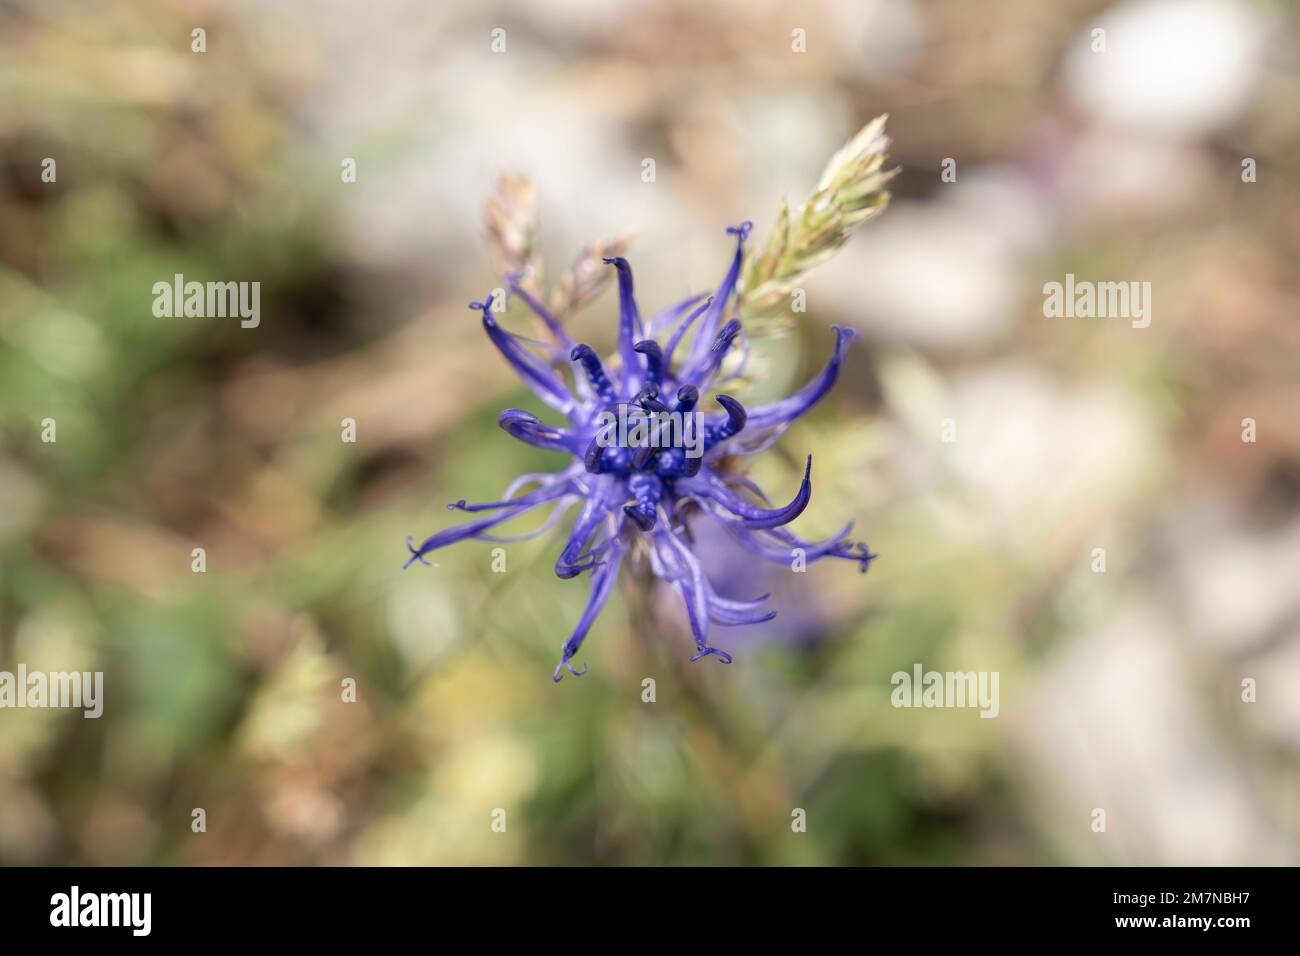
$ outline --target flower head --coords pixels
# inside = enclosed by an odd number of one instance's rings
[[[732,656],[710,643],[710,627],[753,624],[771,619],[775,612],[763,610],[767,595],[749,600],[728,599],[715,592],[692,549],[690,522],[703,517],[718,523],[742,549],[777,563],[788,563],[798,548],[808,563],[827,556],[854,561],[864,572],[875,557],[864,544],[849,540],[852,524],[824,541],[804,540],[784,528],[804,511],[812,496],[810,455],[798,490],[788,504],[775,506],[755,483],[727,467],[730,459],[766,450],[789,424],[812,408],[834,385],[854,333],[837,325],[834,352],[821,372],[792,396],[748,410],[728,394],[716,394],[717,411],[699,411],[703,396],[738,376],[747,356],[740,323],[733,315],[749,222],[727,229],[737,240],[731,265],[714,295],[694,295],[643,322],[635,295],[631,267],[622,256],[603,260],[617,272],[619,299],[617,355],[607,367],[590,346],[573,342],[561,324],[514,274],[510,287],[546,327],[552,342],[538,343],[505,331],[493,317],[492,298],[472,303],[489,338],[527,386],[567,423],[555,426],[520,408],[502,411],[498,424],[525,444],[569,454],[574,460],[560,472],[523,475],[507,488],[501,501],[473,504],[461,500],[447,507],[481,516],[428,537],[417,547],[409,537],[407,567],[439,548],[468,538],[498,542],[535,536],[551,528],[575,505],[581,508],[554,568],[561,579],[590,573],[590,593],[585,610],[564,646],[552,679],[558,682],[566,669],[578,677],[572,661],[612,591],[623,560],[644,552],[655,575],[672,586],[684,602],[696,646],[692,661],[711,655],[728,664]],[[536,531],[507,539],[490,534],[496,526],[539,508],[551,508],[551,518]],[[572,386],[556,369],[568,360]]]

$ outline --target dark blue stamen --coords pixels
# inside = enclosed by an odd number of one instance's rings
[[[639,471],[644,470],[650,466],[656,458],[659,452],[657,445],[652,440],[639,447],[633,452],[632,461],[632,469]]]
[[[593,438],[587,447],[584,456],[584,466],[589,473],[598,474],[609,470],[609,464],[605,460],[606,445],[601,444],[599,438]]]
[[[720,443],[734,436],[744,429],[748,418],[746,410],[737,400],[727,395],[718,395],[715,400],[726,410],[727,418],[722,424],[706,426],[705,431],[704,446],[706,451]]]
[[[640,400],[640,404],[641,408],[648,412],[655,413],[662,413],[668,411],[668,407],[662,402],[656,398],[650,397],[646,397]]]
[[[593,388],[602,401],[609,403],[617,402],[617,395],[613,385],[607,375],[599,358],[591,347],[585,344],[578,344],[572,350],[570,354],[571,359],[580,364]]]
[[[741,329],[741,325],[738,320],[732,319],[723,327],[710,350],[714,352],[724,352],[731,346]]]
[[[657,506],[663,491],[663,484],[655,475],[643,473],[632,474],[628,481],[628,490],[632,493],[635,503],[626,505],[623,510],[637,525],[643,531],[650,531],[655,527]]]
[[[689,385],[684,385],[677,391],[677,401],[673,411],[680,414],[685,414],[694,410],[699,400],[699,391],[695,386]]]
[[[652,340],[644,340],[634,344],[634,350],[644,356],[646,360],[646,369],[647,381],[657,386],[662,382],[663,374],[663,352],[658,343]]]
[[[721,366],[731,346],[741,331],[741,325],[738,320],[732,319],[726,323],[717,336],[704,359],[690,375],[690,384],[702,383],[712,378]]]

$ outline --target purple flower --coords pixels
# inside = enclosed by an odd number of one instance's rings
[[[511,287],[545,325],[556,344],[526,340],[501,328],[492,315],[492,297],[469,306],[480,311],[487,336],[538,398],[567,420],[565,425],[546,424],[530,412],[507,408],[498,419],[503,430],[528,445],[567,453],[575,459],[560,472],[523,475],[508,487],[501,501],[471,505],[462,500],[448,508],[485,516],[431,535],[417,548],[408,537],[409,565],[437,549],[468,538],[496,542],[530,538],[551,528],[575,505],[582,505],[554,569],[561,579],[591,572],[591,589],[586,608],[563,649],[552,679],[559,682],[565,669],[579,677],[571,662],[612,591],[623,559],[638,550],[647,554],[654,573],[673,587],[685,604],[697,649],[691,661],[712,655],[729,664],[732,656],[709,643],[709,626],[748,625],[770,620],[776,612],[762,610],[768,595],[748,600],[726,599],[714,591],[693,551],[689,521],[707,515],[744,550],[777,563],[791,563],[799,548],[808,564],[825,556],[855,561],[864,573],[875,556],[864,544],[850,541],[851,523],[825,541],[804,540],[783,528],[802,513],[811,498],[811,455],[797,493],[788,504],[776,508],[755,483],[727,468],[729,458],[757,453],[769,447],[788,424],[808,411],[832,388],[854,333],[837,325],[834,352],[823,371],[788,398],[748,410],[726,393],[715,396],[721,411],[705,415],[695,410],[702,394],[739,376],[747,355],[737,318],[726,319],[733,302],[750,222],[726,230],[738,238],[734,259],[714,296],[693,295],[643,323],[635,297],[632,272],[625,258],[606,259],[617,271],[620,306],[617,362],[608,371],[590,346],[575,343],[548,310],[511,280]],[[545,506],[552,515],[537,531],[504,539],[488,533],[496,526]],[[555,371],[567,355],[573,366],[573,388]],[[738,342],[741,354],[735,368],[723,374],[724,363]]]

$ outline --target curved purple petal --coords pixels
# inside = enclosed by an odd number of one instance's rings
[[[607,264],[613,265],[617,271],[620,307],[620,317],[618,333],[618,350],[623,366],[623,383],[626,391],[634,391],[640,387],[642,365],[633,345],[642,338],[640,311],[635,298],[632,271],[626,259],[621,256],[602,259]]]
[[[685,604],[697,651],[690,659],[696,661],[706,656],[716,655],[725,663],[732,663],[732,658],[727,652],[710,646],[708,640],[708,630],[711,617],[708,597],[711,589],[695,556],[670,529],[655,533],[655,540],[660,559],[664,567],[672,569],[668,579]]]
[[[445,529],[429,537],[417,548],[413,546],[411,537],[407,537],[407,546],[411,556],[404,565],[404,569],[417,560],[427,564],[423,559],[426,554],[451,544],[478,536],[483,531],[528,512],[540,505],[578,491],[577,487],[568,481],[560,481],[549,487],[522,497],[516,504],[504,508],[501,514]]]
[[[511,293],[519,297],[542,322],[564,351],[570,351],[573,347],[574,343],[560,323],[544,305],[525,290],[519,283],[521,273],[517,272],[507,277]]]
[[[578,437],[569,430],[546,425],[529,412],[518,409],[506,409],[499,416],[498,422],[499,426],[517,440],[534,447],[574,454],[577,447]]]
[[[572,634],[562,645],[562,657],[553,674],[553,682],[558,683],[563,677],[562,670],[567,669],[575,676],[581,676],[587,672],[586,666],[580,671],[574,669],[570,661],[576,655],[591,627],[606,603],[616,582],[624,549],[616,544],[609,549],[607,561],[593,575],[587,604]]]
[[[571,578],[598,565],[598,550],[584,553],[587,542],[609,515],[612,509],[604,494],[597,492],[589,495],[555,566],[555,574],[562,579]]]
[[[778,615],[775,610],[744,612],[723,608],[711,600],[709,604],[709,616],[712,623],[722,626],[744,626],[764,623],[773,619]]]
[[[483,303],[471,303],[471,307],[481,311],[483,326],[489,338],[526,385],[544,402],[562,413],[569,414],[574,408],[576,403],[568,389],[551,368],[526,349],[520,342],[519,337],[501,328],[491,313],[492,295]]]
[[[675,352],[683,337],[697,318],[711,307],[714,301],[714,296],[708,296],[704,303],[694,310],[681,322],[673,333],[664,349],[664,357],[665,367],[670,367]]]
[[[852,522],[848,523],[836,534],[821,541],[812,541],[801,538],[782,528],[775,528],[758,531],[750,530],[718,515],[718,522],[743,549],[775,563],[788,565],[794,556],[795,549],[802,551],[804,560],[809,563],[827,557],[849,560],[859,564],[859,571],[865,573],[871,562],[879,556],[870,551],[866,544],[847,540],[853,528]]]
[[[746,221],[737,226],[727,227],[727,233],[737,236],[736,250],[731,264],[716,292],[711,306],[706,313],[694,340],[688,357],[688,367],[696,366],[703,360],[711,346],[738,280],[744,256],[744,244],[752,228],[752,222]]]
[[[683,491],[709,498],[739,518],[742,527],[752,530],[772,529],[791,522],[801,514],[810,500],[811,494],[810,476],[812,460],[811,454],[807,460],[805,472],[798,492],[789,504],[780,508],[765,508],[743,499],[710,472],[703,473],[693,479],[687,479],[680,482]]]
[[[447,510],[457,510],[470,513],[523,506],[532,506],[550,501],[565,494],[575,494],[579,492],[575,484],[569,481],[561,481],[545,485],[532,492],[502,501],[484,503],[468,504],[464,498],[447,506]]]
[[[808,411],[831,389],[839,375],[849,346],[856,336],[855,330],[840,326],[834,326],[837,338],[833,355],[821,372],[801,389],[787,398],[748,411],[748,427],[754,431],[787,425]],[[706,420],[706,425],[721,425],[725,418],[720,415],[713,415]]]
[[[653,315],[646,324],[646,336],[658,340],[661,336],[662,330],[666,327],[670,327],[681,320],[682,316],[696,304],[709,297],[707,293],[696,293]]]

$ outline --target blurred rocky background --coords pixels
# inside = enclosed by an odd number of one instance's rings
[[[691,2],[687,0],[90,2],[11,0],[0,5],[0,669],[104,670],[106,711],[0,710],[0,862],[109,864],[1300,863],[1300,231],[1300,33],[1293,4],[1260,0]],[[887,112],[898,175],[892,205],[806,281],[807,307],[762,354],[765,392],[796,385],[825,359],[833,322],[861,330],[838,390],[755,467],[768,488],[794,488],[803,453],[817,456],[813,501],[798,530],[828,534],[850,516],[880,559],[864,578],[847,565],[768,575],[783,614],[764,628],[725,634],[736,665],[692,664],[672,621],[647,638],[644,611],[617,597],[584,646],[590,674],[552,686],[555,653],[585,602],[585,582],[555,580],[553,537],[508,546],[508,573],[491,574],[489,545],[465,544],[403,574],[404,542],[450,524],[448,501],[495,498],[512,475],[555,465],[496,429],[501,407],[530,406],[464,305],[500,284],[484,245],[483,204],[502,172],[533,179],[550,279],[590,241],[624,233],[647,311],[715,284],[731,252],[722,227],[749,218],[764,237],[782,197],[805,197],[830,154],[874,115]],[[1000,715],[890,707],[890,675],[913,666],[1001,673]],[[151,286],[179,272],[191,280],[260,281],[262,324],[154,317]],[[1153,283],[1153,323],[1043,317],[1043,285],[1065,277]],[[575,319],[575,337],[609,345],[615,306],[609,291]],[[763,574],[719,545],[714,566],[747,593]],[[356,419],[357,443],[340,441],[341,419]]]

